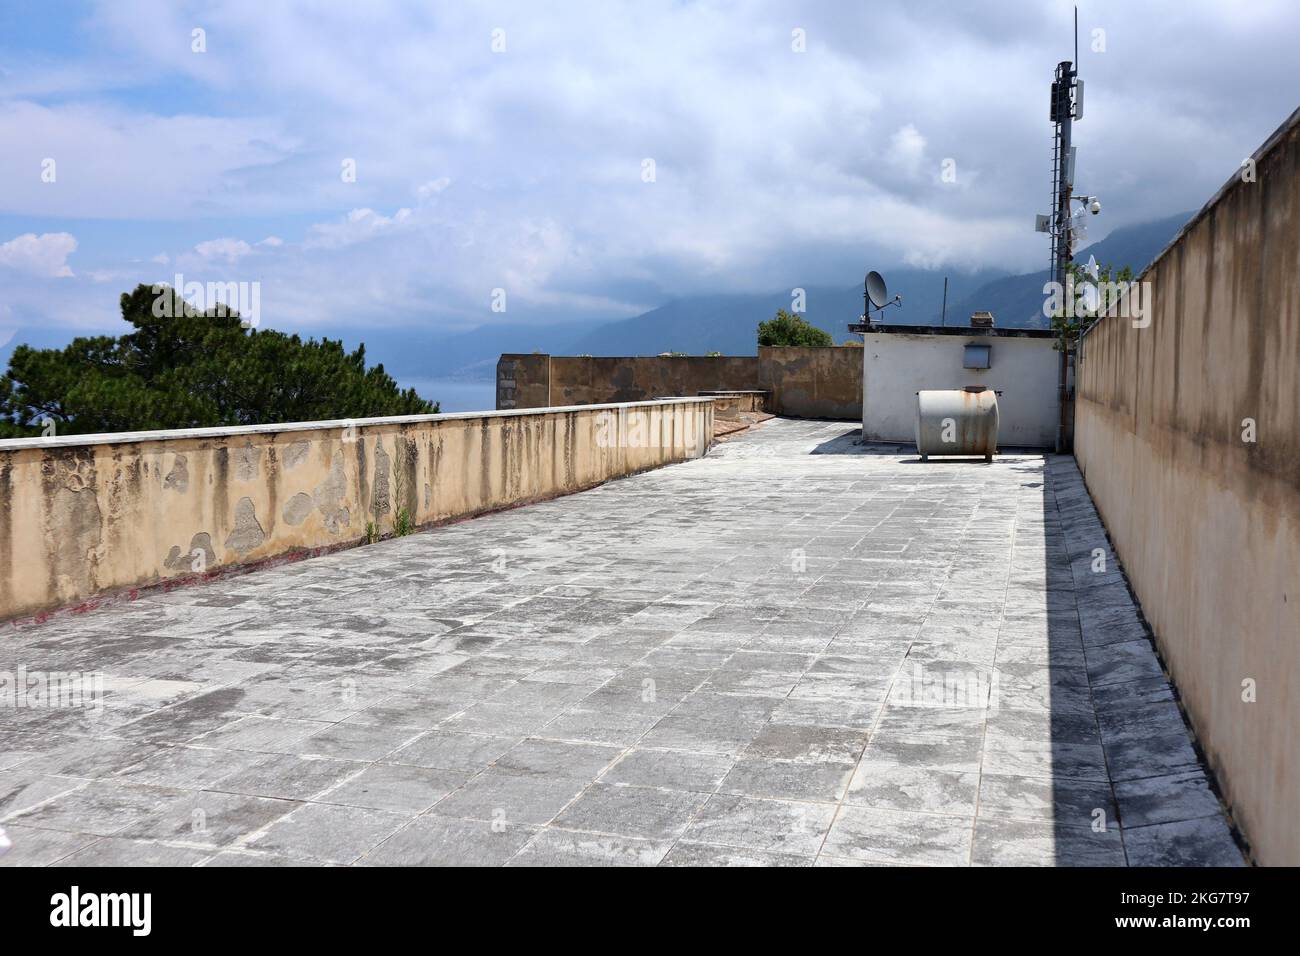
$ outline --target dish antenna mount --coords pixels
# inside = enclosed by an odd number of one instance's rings
[[[864,283],[864,322],[870,323],[872,310],[880,312],[889,305],[897,305],[901,306],[902,298],[901,294],[896,294],[892,300],[888,297],[886,282],[881,274],[873,270],[867,273]]]

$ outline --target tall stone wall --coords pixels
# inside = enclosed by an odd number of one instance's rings
[[[1141,276],[1152,292],[1148,326],[1119,315],[1106,316],[1082,338],[1074,447],[1081,469],[1229,804],[1261,863],[1300,865],[1300,459],[1300,115],[1299,110],[1255,156],[1253,181],[1236,175]]]
[[[776,414],[794,417],[854,421],[862,416],[863,348],[841,346],[824,348],[780,347],[759,347],[759,388],[770,390]]]

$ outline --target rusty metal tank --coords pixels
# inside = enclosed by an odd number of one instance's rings
[[[917,395],[916,446],[922,462],[933,456],[982,456],[989,462],[996,452],[999,423],[997,392],[984,386],[973,386],[965,389],[941,390],[921,390]]]

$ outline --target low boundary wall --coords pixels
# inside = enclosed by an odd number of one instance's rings
[[[712,437],[713,399],[698,398],[506,412],[419,416],[0,441],[0,620],[26,616],[114,592],[262,561],[290,553],[352,544],[393,531],[402,520],[417,527],[585,489],[615,477],[705,455]]]
[[[583,405],[605,402],[629,402],[669,396],[722,392],[764,391],[770,393],[769,412],[782,416],[857,421],[862,413],[862,349],[855,347],[759,347],[757,356],[647,356],[613,357],[505,353],[497,365],[497,405],[498,409],[536,407],[551,403]]]

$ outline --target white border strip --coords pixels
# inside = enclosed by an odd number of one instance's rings
[[[31,449],[76,447],[86,445],[138,443],[184,439],[196,439],[375,426],[429,423],[499,417],[517,417],[601,410],[636,408],[681,404],[700,404],[714,402],[714,396],[685,396],[677,398],[666,398],[637,402],[480,411],[442,414],[400,416],[254,425],[57,436],[46,438],[38,437],[0,440],[0,451],[18,451]]]

